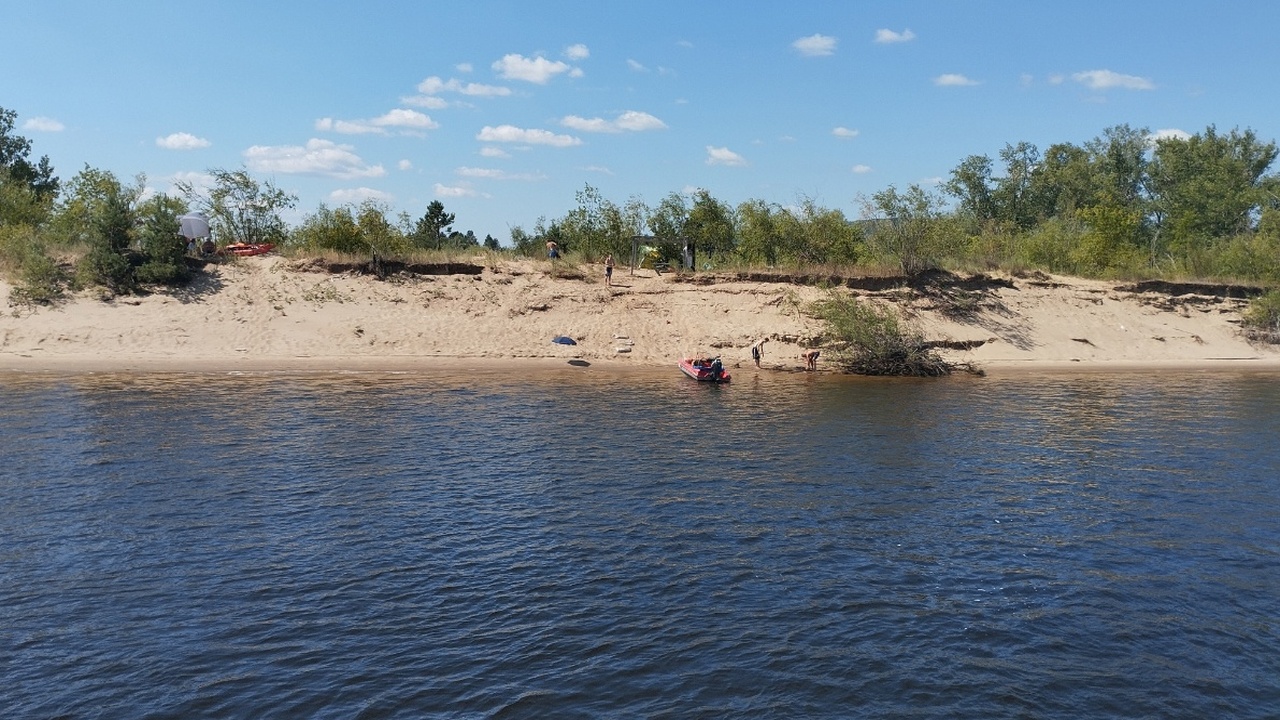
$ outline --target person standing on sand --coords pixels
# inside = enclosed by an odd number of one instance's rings
[[[605,272],[605,283],[607,287],[611,287],[611,280],[615,263],[612,254],[608,254],[604,260]]]
[[[755,365],[759,368],[761,365],[761,360],[763,356],[763,346],[767,339],[762,339],[751,346],[751,352]]]
[[[558,249],[558,244],[554,241],[548,241],[546,244],[548,254],[548,258],[552,259],[556,259],[560,257]]]
[[[816,371],[816,363],[821,351],[814,349],[810,349],[805,351],[801,356],[805,363],[805,369],[808,371]]]

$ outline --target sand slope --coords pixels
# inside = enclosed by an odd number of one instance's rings
[[[601,267],[586,266],[557,278],[546,261],[512,260],[471,275],[397,275],[385,281],[357,273],[337,273],[282,257],[262,256],[209,266],[193,286],[173,292],[103,301],[90,291],[54,308],[8,307],[0,317],[0,370],[117,370],[344,369],[432,367],[476,359],[564,361],[575,358],[615,366],[671,366],[681,355],[720,354],[729,365],[753,369],[749,346],[766,337],[764,368],[799,369],[799,352],[818,342],[823,327],[801,309],[827,291],[816,285],[699,275],[694,283],[648,270],[617,269],[613,289],[604,287]],[[855,290],[862,296],[898,303],[932,339],[977,347],[945,351],[950,359],[974,362],[986,369],[1062,365],[1100,367],[1180,365],[1280,366],[1280,347],[1251,345],[1237,331],[1244,300],[1205,293],[1138,292],[1119,283],[1040,276],[1032,278],[996,278],[996,282],[923,294],[891,289]],[[557,334],[573,337],[578,345],[566,346],[550,342]],[[0,297],[8,298],[8,286],[0,281]]]

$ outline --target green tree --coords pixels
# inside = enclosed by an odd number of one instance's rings
[[[177,218],[187,211],[186,203],[180,198],[159,194],[142,201],[137,207],[136,214],[138,219],[136,231],[142,255],[142,264],[135,270],[135,275],[140,282],[175,285],[185,282],[192,276],[186,262],[185,240],[180,236],[180,223]]]
[[[1094,186],[1093,169],[1088,151],[1070,143],[1059,143],[1050,146],[1045,152],[1031,179],[1031,192],[1038,200],[1045,217],[1069,218],[1079,208],[1096,204],[1099,192]]]
[[[408,251],[410,245],[404,234],[387,219],[388,208],[384,204],[372,199],[364,201],[359,207],[356,216],[356,225],[361,244],[371,256],[374,271],[381,277],[385,277],[386,271],[383,263],[387,260],[403,254]]]
[[[697,252],[708,258],[728,255],[734,252],[736,245],[736,226],[732,208],[713,197],[706,189],[699,189],[694,195],[688,218],[684,227],[684,237],[693,242]]]
[[[417,220],[409,238],[413,245],[418,248],[432,250],[442,249],[445,245],[445,241],[449,236],[450,229],[455,221],[455,215],[446,211],[442,201],[434,200],[429,203],[423,216]]]
[[[749,263],[763,263],[769,266],[777,265],[784,251],[783,238],[783,227],[788,219],[784,210],[778,205],[758,199],[751,199],[740,204],[737,209],[739,243],[737,247],[738,256]]]
[[[1035,145],[1027,142],[1021,142],[1016,145],[1006,145],[999,154],[1006,168],[1003,177],[997,179],[992,199],[997,211],[998,219],[1024,230],[1032,227],[1048,213],[1047,204],[1037,192],[1034,176],[1041,163],[1039,151]]]
[[[280,213],[294,207],[297,201],[297,197],[280,189],[268,180],[260,183],[252,178],[246,170],[210,169],[212,186],[206,190],[186,181],[177,184],[178,191],[197,209],[209,217],[213,234],[224,241],[235,241],[247,243],[284,243],[288,238],[288,228]]]
[[[942,202],[937,196],[914,184],[902,193],[893,186],[874,194],[868,202],[864,202],[864,216],[872,221],[871,243],[882,255],[897,262],[905,275],[914,276],[934,268],[945,253],[946,245],[945,227],[942,223]]]
[[[54,175],[47,156],[42,156],[40,160],[33,163],[30,158],[32,146],[29,139],[13,133],[17,116],[16,112],[0,107],[0,184],[14,182],[30,191],[38,201],[54,200],[59,190],[59,179]]]
[[[673,259],[680,256],[686,224],[689,217],[689,207],[684,195],[672,191],[654,207],[649,209],[645,218],[645,223],[654,237],[657,252],[665,259]]]
[[[958,211],[964,216],[974,221],[980,227],[996,218],[995,196],[995,184],[991,157],[984,155],[970,155],[951,171],[951,178],[941,186],[944,191],[958,200]]]
[[[576,196],[578,206],[569,212],[560,224],[565,241],[557,241],[563,251],[572,251],[580,254],[589,262],[611,253],[623,254],[629,251],[632,236],[636,234],[642,213],[633,206],[621,208],[603,196],[598,189],[588,184]]]
[[[362,239],[358,224],[350,206],[342,206],[332,209],[321,203],[316,211],[304,217],[301,223],[293,232],[293,243],[302,248],[313,251],[326,250],[350,254],[362,254],[368,250]]]
[[[1280,179],[1266,175],[1278,152],[1275,142],[1261,142],[1252,130],[1241,132],[1235,129],[1222,136],[1210,125],[1205,131],[1186,139],[1173,137],[1158,139],[1150,170],[1150,184],[1154,204],[1161,218],[1161,225],[1174,243],[1227,237],[1252,230],[1256,219],[1280,187]]]

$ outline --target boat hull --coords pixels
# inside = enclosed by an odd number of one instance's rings
[[[685,375],[695,380],[702,382],[724,383],[730,381],[730,374],[720,366],[716,369],[692,358],[685,358],[678,361],[678,366]]]

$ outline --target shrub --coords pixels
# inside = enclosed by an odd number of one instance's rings
[[[53,257],[49,255],[34,229],[28,225],[0,226],[0,268],[14,281],[9,300],[11,304],[33,305],[37,304],[46,305],[56,302],[64,296],[68,280],[67,274]]]
[[[893,307],[860,301],[852,295],[833,292],[827,298],[814,303],[810,310],[812,314],[825,322],[832,338],[832,354],[837,365],[850,372],[869,375],[934,376],[949,374],[953,369],[925,340],[921,332],[905,321]]]
[[[1274,343],[1280,343],[1280,290],[1274,290],[1255,298],[1250,304],[1243,315],[1243,324],[1246,334],[1250,339]]]

